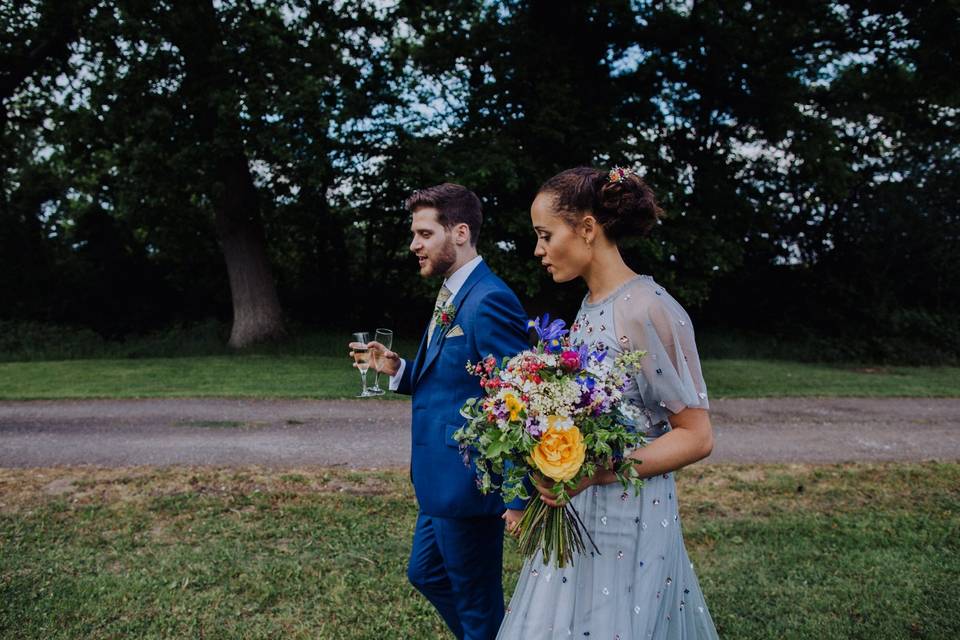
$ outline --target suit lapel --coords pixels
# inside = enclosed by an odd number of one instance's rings
[[[474,269],[451,302],[454,307],[454,317],[458,315],[461,307],[469,292],[478,282],[491,271],[482,260]],[[427,346],[425,356],[422,364],[416,372],[416,380],[418,381],[436,358],[441,350],[444,336],[453,324],[453,322],[444,327],[436,327],[433,338]]]
[[[425,330],[422,336],[418,351],[414,359],[411,364],[411,378],[412,386],[415,384],[419,377],[419,372],[424,358],[426,354],[427,344],[427,331]]]

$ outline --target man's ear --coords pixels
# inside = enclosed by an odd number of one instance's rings
[[[461,246],[465,244],[469,244],[471,239],[470,236],[470,227],[465,223],[459,223],[454,228],[454,236],[456,244]]]

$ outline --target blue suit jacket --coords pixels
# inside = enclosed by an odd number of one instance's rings
[[[466,399],[483,395],[479,379],[466,371],[466,361],[477,362],[490,354],[499,359],[528,348],[525,312],[510,288],[481,261],[470,275],[451,302],[456,309],[453,322],[447,327],[437,327],[429,344],[425,332],[416,358],[406,366],[397,391],[412,395],[412,453],[411,476],[421,512],[433,517],[462,518],[501,514],[506,508],[498,491],[483,496],[477,488],[475,468],[464,463],[452,434],[466,422],[459,412]],[[447,332],[457,325],[464,331],[462,336],[447,337]],[[523,509],[523,502],[518,500],[506,506]]]

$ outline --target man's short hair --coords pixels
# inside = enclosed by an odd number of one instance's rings
[[[460,185],[451,183],[445,183],[415,191],[406,201],[406,207],[409,212],[413,213],[422,208],[432,207],[438,211],[437,222],[447,229],[459,224],[464,223],[468,225],[470,232],[470,242],[472,246],[476,246],[483,218],[481,201],[472,191]]]

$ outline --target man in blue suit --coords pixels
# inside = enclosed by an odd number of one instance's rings
[[[512,526],[524,505],[519,500],[506,511],[500,493],[482,495],[477,488],[475,470],[465,465],[452,434],[465,423],[459,412],[465,400],[482,394],[477,378],[466,372],[466,361],[476,362],[491,354],[499,360],[528,348],[525,312],[511,289],[487,267],[475,249],[482,220],[481,203],[474,193],[459,185],[446,183],[415,192],[405,203],[412,216],[410,249],[418,258],[421,277],[444,276],[430,323],[415,358],[409,363],[376,342],[368,346],[378,350],[380,370],[391,375],[390,389],[412,396],[412,445],[411,476],[420,509],[408,569],[409,581],[428,598],[457,638],[494,639],[504,614],[502,583],[502,554],[504,519]]]

